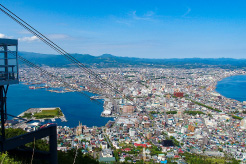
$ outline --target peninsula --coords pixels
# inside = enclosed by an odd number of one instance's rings
[[[65,115],[64,115],[59,107],[56,107],[52,108],[31,108],[27,110],[19,115],[17,116],[20,117],[32,120],[52,119],[50,120],[55,121],[55,119],[59,118],[63,121],[66,121]]]

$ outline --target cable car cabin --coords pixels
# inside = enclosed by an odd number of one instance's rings
[[[14,39],[0,39],[0,86],[12,84],[17,84],[19,83],[18,70],[18,63],[17,59],[18,47],[18,40]]]

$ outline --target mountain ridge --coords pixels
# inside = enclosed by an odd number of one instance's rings
[[[129,57],[120,57],[109,54],[103,54],[99,56],[93,56],[89,54],[80,54],[76,53],[71,55],[79,61],[84,64],[90,67],[100,67],[98,68],[105,67],[161,67],[165,68],[169,67],[188,68],[214,67],[229,68],[246,68],[246,59],[222,58],[176,58],[154,59],[143,58]],[[49,54],[43,54],[30,52],[26,52],[20,51],[19,55],[36,64],[41,65],[45,65],[55,67],[70,67],[74,65],[65,58],[61,55]]]

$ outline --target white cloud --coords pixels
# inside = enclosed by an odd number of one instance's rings
[[[149,11],[145,14],[144,15],[144,16],[149,17],[153,16],[155,13],[153,11]]]
[[[4,34],[0,33],[0,38],[9,38],[9,39],[13,37],[9,36],[8,36]]]
[[[17,39],[20,41],[25,41],[30,42],[38,40],[38,37],[34,36],[30,37],[24,37]]]
[[[142,16],[138,16],[136,13],[136,11],[133,11],[131,15],[132,15],[133,19],[138,20],[152,20],[152,16],[153,17],[155,13],[153,11],[149,11],[145,14]]]
[[[32,34],[28,31],[26,30],[22,30],[17,33],[21,34]]]
[[[128,20],[117,20],[114,22],[121,24],[128,25],[126,26],[131,26],[131,22]]]
[[[57,40],[61,39],[65,39],[70,38],[68,35],[62,34],[51,34],[47,36],[49,37],[47,38],[52,39],[59,39]]]
[[[52,40],[62,40],[66,39],[71,38],[70,36],[63,34],[49,34],[51,35],[46,35],[46,37]],[[28,37],[27,36],[23,37],[17,39],[20,41],[25,42],[30,42],[39,41],[39,38],[36,36],[32,36]]]
[[[185,13],[181,16],[184,17],[188,15],[191,11],[190,7],[189,9],[188,7],[186,13]]]
[[[5,35],[1,33],[0,34],[0,38],[5,38]]]

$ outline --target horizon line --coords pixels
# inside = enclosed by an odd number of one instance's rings
[[[152,58],[136,57],[122,56],[118,56],[107,53],[102,54],[97,56],[86,53],[85,54],[81,53],[68,53],[70,54],[85,55],[89,55],[95,57],[99,57],[105,55],[111,55],[113,57],[129,58],[147,59],[153,60],[162,59],[160,60],[171,59],[229,59],[242,60],[246,60],[246,58],[236,58],[230,57],[232,58],[226,57],[219,57],[213,58],[209,57],[211,58],[201,57],[195,57],[179,58],[176,57],[172,58]],[[24,51],[20,51],[18,52],[31,53],[46,55],[58,55],[58,56],[61,54],[52,54],[46,53],[32,52]]]

